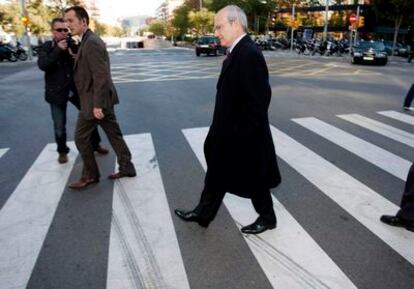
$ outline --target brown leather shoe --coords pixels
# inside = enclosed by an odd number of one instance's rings
[[[68,158],[67,153],[59,153],[58,162],[61,164],[66,163],[68,162]]]
[[[135,177],[136,175],[136,173],[128,173],[122,172],[118,172],[113,174],[112,174],[108,176],[108,179],[117,179],[125,177]]]
[[[109,150],[104,147],[101,145],[98,146],[98,147],[94,149],[94,151],[102,155],[105,155],[109,153]]]
[[[99,179],[89,178],[81,178],[81,179],[77,181],[70,184],[69,183],[69,188],[73,189],[77,189],[77,190],[86,188],[87,187],[92,184],[100,182],[99,181]]]

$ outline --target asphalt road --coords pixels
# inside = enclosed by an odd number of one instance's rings
[[[414,114],[401,111],[402,101],[412,81],[414,66],[396,57],[385,67],[352,65],[347,58],[298,56],[283,52],[265,52],[273,94],[269,115],[283,179],[282,184],[272,191],[279,223],[278,228],[258,236],[243,236],[238,228],[255,220],[253,209],[248,201],[229,196],[208,229],[179,221],[172,212],[176,208],[193,209],[203,186],[204,168],[200,148],[214,108],[215,87],[223,57],[196,56],[192,50],[171,48],[158,50],[116,51],[111,53],[112,73],[121,101],[116,110],[118,120],[136,158],[138,178],[113,182],[103,178],[99,184],[86,191],[72,192],[65,185],[80,176],[81,163],[73,148],[70,164],[57,166],[50,111],[43,98],[43,76],[34,63],[0,63],[0,223],[0,288],[130,288],[191,288],[236,289],[247,288],[364,288],[369,289],[414,288],[414,233],[381,224],[378,219],[382,213],[394,214],[398,208],[409,163],[414,159]],[[112,151],[109,156],[97,156],[103,177],[115,171],[115,157]],[[72,142],[76,116],[76,110],[71,106],[68,110],[68,137]]]

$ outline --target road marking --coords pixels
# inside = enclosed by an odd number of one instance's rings
[[[188,281],[175,232],[170,211],[157,161],[153,144],[150,133],[136,135],[124,136],[133,156],[133,162],[139,176],[132,178],[126,178],[116,181],[114,186],[113,215],[111,227],[109,255],[108,262],[107,289],[136,288],[152,288],[185,289],[189,288]]]
[[[69,162],[65,164],[59,164],[57,161],[56,144],[47,144],[5,204],[0,212],[0,288],[4,289],[19,288],[26,288],[28,282],[45,238],[51,223],[77,156],[77,152],[73,142],[69,142],[68,145],[72,151],[69,154]]]
[[[388,117],[399,121],[413,125],[414,125],[414,117],[406,114],[394,111],[379,111],[381,112],[377,112],[377,113]]]
[[[271,129],[278,155],[292,167],[329,197],[362,224],[410,262],[414,265],[414,251],[412,247],[414,243],[414,234],[403,229],[390,226],[384,224],[379,221],[381,215],[386,214],[394,215],[400,208],[374,191],[304,146],[294,140],[276,128],[272,126]]]
[[[243,236],[262,268],[270,282],[274,288],[290,288],[294,289],[311,288],[356,288],[355,286],[340,269],[290,214],[282,204],[273,196],[274,208],[278,218],[278,226],[276,230],[268,231],[256,236],[250,235],[243,235]],[[258,217],[251,204],[250,200],[227,194],[224,199],[224,203],[238,227],[250,223]],[[195,154],[205,170],[207,166],[205,160],[203,152],[203,144],[209,128],[195,128],[193,129],[184,129],[183,133]]]
[[[0,158],[10,149],[7,148],[1,148],[0,151]]]
[[[295,122],[341,147],[351,152],[391,174],[405,181],[408,171],[412,163],[396,155],[353,135],[313,117],[308,117],[306,118],[291,119]]]
[[[394,140],[400,142],[409,146],[414,147],[414,134],[409,133],[391,126],[369,118],[363,116],[358,114],[349,114],[345,115],[336,115],[343,119],[377,133]]]

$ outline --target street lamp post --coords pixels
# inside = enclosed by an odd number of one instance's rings
[[[32,53],[30,37],[28,29],[27,24],[24,25],[25,30],[24,34],[26,42],[26,44],[28,48],[28,57],[30,61],[32,58]],[[26,13],[25,4],[25,0],[20,0],[20,13],[22,17],[26,17],[26,21],[28,21],[28,19]]]
[[[290,43],[291,45],[290,50],[291,52],[293,51],[293,47],[294,31],[294,26],[293,26],[295,19],[295,4],[293,4],[292,9],[292,16],[291,20],[292,18],[291,27],[291,39]]]
[[[329,4],[329,0],[326,0],[325,7],[325,18],[324,29],[323,38],[325,42],[327,38],[328,26],[328,20]]]

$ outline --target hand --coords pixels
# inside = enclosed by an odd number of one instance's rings
[[[93,111],[94,117],[98,119],[99,119],[99,120],[104,118],[104,116],[103,112],[101,108],[94,108]]]
[[[60,40],[57,44],[57,46],[63,50],[66,50],[68,47],[66,39],[62,39],[64,40]]]

